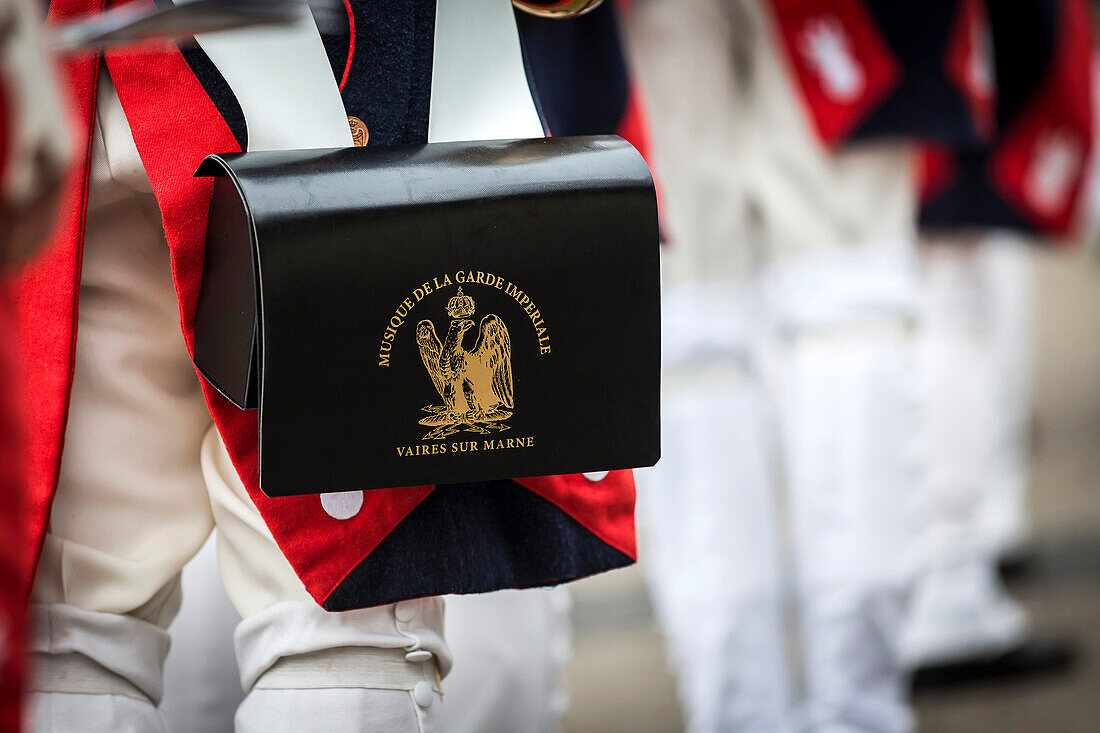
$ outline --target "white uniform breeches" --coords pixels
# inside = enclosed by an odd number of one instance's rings
[[[1024,609],[1009,597],[998,576],[997,562],[1001,553],[1019,546],[1027,532],[1026,494],[1028,454],[1032,297],[1027,243],[1008,239],[965,240],[960,238],[928,242],[924,248],[921,294],[922,320],[919,359],[928,469],[921,508],[920,574],[902,644],[905,663],[913,667],[999,654],[1023,642],[1029,629]]]
[[[450,653],[442,638],[443,601],[435,597],[347,613],[326,613],[312,601],[275,543],[239,479],[211,423],[193,367],[185,351],[160,217],[109,78],[102,76],[83,267],[74,385],[60,481],[33,592],[35,632],[32,645],[38,675],[32,680],[31,731],[156,731],[165,729],[157,707],[162,691],[162,665],[168,646],[166,628],[180,606],[180,571],[217,525],[219,566],[229,597],[243,618],[234,639],[245,699],[235,719],[239,731],[422,731],[437,730],[439,673],[450,669]]]

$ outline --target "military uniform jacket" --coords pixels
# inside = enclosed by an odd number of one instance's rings
[[[32,419],[30,519],[34,537],[30,549],[36,556],[47,524],[61,456],[75,344],[83,225],[87,201],[89,156],[99,68],[107,65],[163,216],[185,344],[193,350],[195,307],[202,271],[206,215],[213,180],[192,177],[205,155],[255,149],[351,146],[347,114],[364,119],[373,143],[424,142],[426,133],[435,2],[352,2],[348,6],[355,52],[322,41],[308,16],[294,39],[272,31],[228,32],[193,45],[113,50],[68,59],[62,68],[83,153],[69,180],[55,238],[17,283],[17,299],[26,326],[22,338]],[[351,519],[337,520],[325,513],[317,496],[268,498],[257,486],[257,413],[239,410],[206,382],[202,383],[208,407],[234,465],[271,532],[312,597],[327,610],[345,610],[435,594],[479,592],[559,583],[630,563],[636,558],[633,479],[630,471],[615,471],[596,482],[578,474],[459,485],[405,487],[365,492],[363,508]],[[54,20],[100,11],[103,0],[52,0],[48,15]],[[600,25],[615,29],[598,15],[583,27],[590,33]],[[620,108],[637,110],[622,93]],[[618,119],[636,128],[636,119]],[[579,129],[563,132],[611,132]]]

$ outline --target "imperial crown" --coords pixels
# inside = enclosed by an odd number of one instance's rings
[[[472,298],[463,294],[461,287],[459,287],[457,294],[450,299],[446,307],[447,313],[453,318],[464,318],[473,314],[475,310],[475,304]]]

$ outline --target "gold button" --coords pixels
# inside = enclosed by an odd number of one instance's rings
[[[555,18],[564,18],[573,17],[591,11],[601,4],[604,0],[545,0],[539,2],[524,0],[513,0],[513,5],[523,11],[537,16]]]
[[[353,116],[349,116],[348,121],[351,131],[353,142],[356,147],[365,147],[369,139],[369,132],[367,126],[358,118]]]

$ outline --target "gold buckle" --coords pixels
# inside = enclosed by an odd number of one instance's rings
[[[512,0],[514,6],[519,9],[530,14],[542,17],[562,19],[578,16],[593,10],[601,4],[604,0],[563,0],[540,2],[534,2],[527,0]]]

